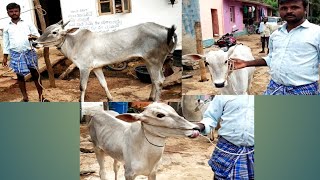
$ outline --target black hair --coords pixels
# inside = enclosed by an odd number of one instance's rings
[[[20,12],[21,8],[20,10],[20,5],[15,3],[9,3],[6,7],[7,12],[8,10],[18,8]]]
[[[296,1],[302,1],[304,8],[306,9],[308,5],[308,0],[279,0],[278,3],[279,1],[279,5],[289,2]]]

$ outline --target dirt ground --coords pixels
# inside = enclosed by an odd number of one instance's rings
[[[182,95],[201,95],[199,94],[213,95],[220,94],[219,89],[214,87],[210,75],[208,68],[207,70],[207,77],[210,81],[203,82],[199,82],[200,78],[200,70],[188,70],[183,72],[184,75],[193,75],[193,78],[183,79],[182,82]],[[268,67],[257,67],[254,73],[253,78],[251,85],[250,94],[257,95],[262,95],[265,90],[270,80],[270,76],[268,72]],[[260,36],[257,34],[253,35],[244,35],[237,38],[237,42],[246,45],[250,47],[255,58],[260,57],[266,56],[266,54],[258,54],[261,49]],[[208,48],[204,50],[206,52],[214,48]]]
[[[140,61],[134,61],[129,63],[127,69],[120,71],[112,71],[105,68],[104,71],[109,90],[115,101],[148,101],[151,90],[151,84],[141,82],[137,77],[134,70],[136,66],[143,63]],[[60,80],[55,77],[56,88],[51,88],[49,82],[47,73],[42,73],[42,80],[44,88],[44,96],[52,102],[79,102],[80,96],[79,83],[79,72],[77,68],[73,73],[71,73],[67,80]],[[86,93],[85,101],[90,102],[106,102],[107,100],[105,92],[92,71],[89,80]],[[9,88],[0,88],[0,102],[19,102],[22,98],[20,91],[17,84]],[[171,101],[180,101],[181,97],[181,84],[176,84],[167,87],[162,90],[161,96],[161,100],[166,102]],[[27,90],[30,102],[38,102],[38,95],[34,83],[31,81],[27,81]],[[54,66],[54,72],[57,77],[68,67],[60,64]],[[57,53],[50,50],[50,53]],[[176,70],[180,68],[172,67]],[[0,58],[2,61],[2,54]]]
[[[166,141],[165,151],[164,153],[157,172],[157,179],[162,180],[169,180],[173,179],[178,180],[204,180],[213,179],[213,173],[207,162],[211,156],[212,153],[215,146],[211,144],[208,140],[200,136],[194,139],[182,138],[168,138]],[[99,167],[94,153],[86,153],[80,152],[80,172],[92,172],[85,175],[81,175],[80,178],[82,180],[99,180]],[[80,148],[90,149],[92,148],[92,144],[89,140],[88,130],[86,125],[81,125],[80,130],[81,135],[80,140]],[[113,161],[111,157],[107,156],[106,155],[105,162],[108,176],[110,180],[114,179],[113,165]],[[124,171],[123,166],[121,166],[119,172],[118,178],[121,180],[124,180]],[[145,180],[148,178],[144,176],[139,176],[135,179],[140,180]],[[216,141],[213,142],[216,144]]]

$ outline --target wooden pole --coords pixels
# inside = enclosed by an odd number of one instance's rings
[[[203,55],[202,37],[201,30],[201,26],[200,22],[195,22],[195,29],[196,39],[196,43],[197,53]],[[201,77],[200,82],[208,81],[208,78],[206,76],[206,69],[205,64],[203,59],[202,59],[200,60],[199,61],[200,71]]]
[[[49,76],[50,87],[56,88],[54,87],[56,87],[55,83],[54,74],[52,66],[50,62],[49,55],[49,48],[47,47],[45,47],[43,53],[44,51],[44,58],[46,65]],[[42,32],[44,32],[46,28],[46,25],[44,17],[42,13],[41,6],[39,0],[34,0],[34,5],[37,11],[37,14],[39,18],[40,23]]]

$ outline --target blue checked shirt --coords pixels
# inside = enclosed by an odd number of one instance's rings
[[[3,54],[9,54],[11,50],[17,52],[21,52],[32,49],[31,48],[28,39],[28,35],[31,34],[39,37],[40,35],[36,27],[32,24],[28,23],[23,20],[20,19],[17,24],[15,24],[10,21],[8,24],[4,29],[3,34],[3,42],[4,46],[3,50]]]
[[[320,61],[320,26],[311,23],[306,19],[301,25],[293,29],[287,33],[286,24],[281,27],[277,30],[270,36],[269,45],[269,52],[268,56],[264,58],[268,65],[270,69],[270,73],[272,80],[278,84],[281,84],[287,86],[297,86],[304,85],[316,82],[319,80],[319,74],[318,70]]]
[[[254,95],[216,95],[210,103],[208,107],[203,116],[203,120],[200,122],[205,125],[205,129],[203,134],[209,134],[210,130],[216,127],[219,120],[221,117],[221,121],[220,123],[221,127],[217,133],[230,142],[238,146],[254,146]]]

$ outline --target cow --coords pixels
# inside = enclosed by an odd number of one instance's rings
[[[165,144],[165,138],[173,136],[179,136],[193,138],[197,137],[199,134],[199,127],[180,116],[176,112],[171,106],[163,103],[153,102],[147,106],[143,112],[139,113],[128,113],[115,116],[101,109],[85,108],[82,109],[82,113],[92,117],[89,123],[89,131],[94,147],[95,152],[100,168],[100,172],[99,172],[101,180],[106,180],[106,170],[104,164],[104,157],[106,153],[113,158],[114,162],[113,166],[116,180],[119,167],[118,163],[119,161],[124,163],[125,175],[125,180],[133,180],[137,175],[147,175],[149,180],[155,180],[158,165],[163,153]]]
[[[205,59],[205,61],[208,65],[208,68],[210,72],[213,84],[216,88],[220,88],[222,95],[245,95],[249,94],[249,90],[250,88],[251,82],[255,68],[253,67],[249,67],[237,70],[234,71],[232,61],[228,60],[231,58],[237,58],[249,61],[254,59],[250,47],[240,44],[238,44],[229,48],[227,52],[221,49],[214,51],[210,51],[204,55],[196,54],[189,54],[181,56],[184,59],[189,59],[196,60]]]
[[[167,55],[175,50],[177,43],[177,36],[175,32],[175,25],[169,28],[150,22],[145,23],[134,26],[109,33],[107,32],[92,32],[86,29],[79,29],[74,32],[65,29],[65,27],[69,21],[64,24],[61,21],[57,23],[49,26],[43,33],[34,43],[37,47],[50,47],[55,46],[80,69],[80,88],[81,94],[80,101],[84,102],[86,88],[90,72],[93,70],[99,81],[106,93],[108,101],[112,101],[112,97],[108,89],[107,84],[102,69],[103,66],[121,62],[133,58],[140,58],[144,60],[152,82],[151,92],[148,100],[158,101],[160,98],[163,82],[165,78],[162,71],[162,68]]]

